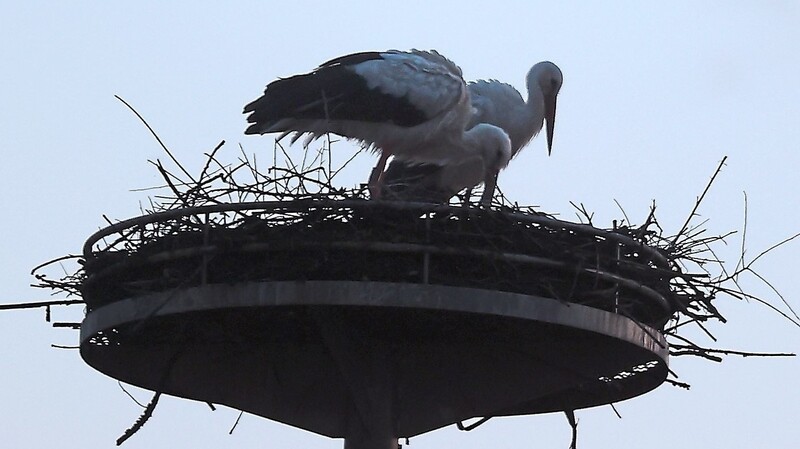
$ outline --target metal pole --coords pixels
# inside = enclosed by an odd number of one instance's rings
[[[395,431],[395,422],[396,418],[393,414],[393,394],[394,390],[393,371],[393,356],[389,353],[371,348],[367,351],[363,351],[363,343],[352,337],[340,312],[335,311],[311,312],[323,338],[324,343],[348,388],[351,401],[347,429],[345,433],[344,449],[398,449],[398,437]]]
[[[395,437],[388,437],[386,436],[382,437],[370,435],[352,435],[345,438],[344,445],[344,449],[399,449],[398,439]]]

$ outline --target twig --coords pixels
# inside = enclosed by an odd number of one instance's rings
[[[465,427],[461,421],[457,421],[456,424],[458,430],[465,431],[470,431],[474,429],[483,424],[492,418],[492,416],[488,416],[480,419],[474,423],[471,424]]]
[[[620,413],[618,411],[613,403],[609,403],[610,406],[616,415],[619,419],[622,419],[622,417]]]
[[[617,206],[623,215],[626,224],[628,225],[632,224],[631,223],[625,211],[617,199],[614,199],[614,201]]]
[[[119,380],[118,385],[126,395],[138,405],[142,408],[146,408],[146,406],[138,401],[122,384]]]
[[[136,433],[150,418],[157,404],[161,394],[160,392],[156,392],[151,400],[147,405],[144,411],[137,420],[132,427],[125,431],[123,435],[116,440],[116,445],[119,446]]]
[[[671,379],[665,379],[665,382],[672,385],[683,389],[688,390],[690,389],[690,384],[676,381]]]
[[[722,168],[727,159],[727,156],[724,156],[702,193],[697,199],[693,208],[680,230],[676,235],[672,243],[674,247],[678,239],[683,233],[687,228],[692,219],[696,214],[697,210],[706,194],[708,192],[716,177],[721,171]]]
[[[240,412],[235,422],[229,431],[229,435],[232,435],[233,432],[238,425],[239,422],[244,412],[240,410]]]
[[[147,128],[160,145],[168,155],[173,161],[189,179],[195,182],[193,178],[189,173],[180,163],[173,155],[150,125],[147,122],[132,106],[118,95],[113,95],[132,111],[142,122]]]
[[[53,301],[46,301],[25,303],[7,304],[0,304],[0,310],[27,309],[46,307],[49,307],[55,305],[62,305],[85,304],[83,300],[55,300]]]

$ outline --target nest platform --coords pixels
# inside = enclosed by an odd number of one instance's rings
[[[661,250],[648,246],[640,229],[603,230],[527,212],[374,201],[311,199],[180,208],[122,221],[99,231],[86,242],[83,253],[85,277],[80,290],[88,312],[81,326],[81,355],[88,364],[111,377],[154,391],[229,406],[330,437],[345,437],[345,448],[395,448],[397,437],[410,437],[473,417],[530,414],[582,408],[622,401],[658,387],[667,376],[668,348],[661,329],[680,307],[680,298],[672,284],[681,275]]]

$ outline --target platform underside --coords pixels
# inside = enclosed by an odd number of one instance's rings
[[[87,363],[109,376],[144,388],[181,397],[225,405],[331,437],[342,437],[363,432],[364,427],[390,428],[393,437],[413,436],[472,417],[539,413],[588,407],[624,400],[645,393],[662,383],[667,373],[668,348],[660,333],[622,316],[589,307],[515,293],[433,285],[346,281],[290,281],[214,284],[147,295],[115,302],[90,311],[81,327],[81,354]]]

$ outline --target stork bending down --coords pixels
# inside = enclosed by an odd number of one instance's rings
[[[473,127],[480,123],[488,123],[499,127],[506,131],[510,137],[512,158],[536,136],[546,123],[548,155],[551,151],[555,118],[557,96],[564,80],[560,69],[554,64],[546,61],[535,64],[529,71],[526,77],[528,97],[526,102],[517,90],[510,85],[494,80],[488,81],[482,80],[470,83],[468,87],[474,112],[469,121],[468,128]],[[407,195],[423,189],[429,197],[438,201],[446,201],[462,189],[454,190],[458,186],[441,183],[438,179],[447,179],[451,176],[448,172],[455,170],[455,166],[426,166],[422,164],[409,164],[399,159],[392,162],[387,172],[387,188],[396,198],[405,199]],[[481,203],[488,203],[493,195],[497,172],[495,172],[493,181],[487,181]],[[481,179],[466,188],[476,185]]]
[[[504,130],[492,125],[467,127],[472,111],[468,90],[459,67],[435,51],[428,52],[415,50],[404,52],[391,50],[386,52],[362,52],[336,58],[323,64],[312,72],[274,81],[267,86],[263,96],[245,106],[244,113],[249,113],[246,134],[281,133],[280,139],[295,131],[293,142],[306,133],[312,140],[330,132],[359,141],[381,155],[370,176],[368,184],[372,198],[380,198],[386,161],[391,155],[407,163],[429,163],[446,166],[474,158],[500,160],[503,167],[511,155],[510,139]],[[495,172],[484,174],[482,181],[497,176]]]

